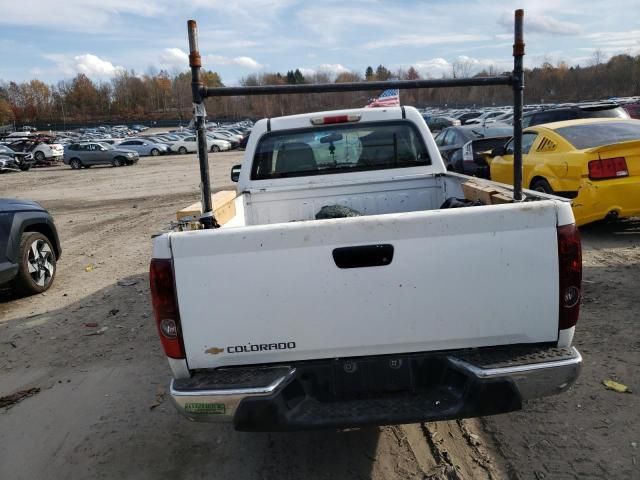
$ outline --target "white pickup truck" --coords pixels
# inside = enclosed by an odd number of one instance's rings
[[[259,120],[254,126],[239,173],[234,216],[218,229],[161,233],[154,237],[150,279],[154,311],[160,337],[174,377],[169,392],[178,410],[193,421],[232,421],[237,430],[270,431],[391,424],[482,416],[521,409],[525,400],[566,391],[578,376],[582,356],[571,346],[581,297],[581,247],[570,204],[563,199],[527,190],[525,202],[445,208],[453,197],[464,200],[462,184],[471,178],[446,171],[431,133],[418,111],[408,106],[325,112]]]

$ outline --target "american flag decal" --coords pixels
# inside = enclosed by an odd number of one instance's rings
[[[399,94],[399,89],[387,89],[389,90],[384,90],[380,96],[371,100],[365,107],[366,108],[381,107],[398,106],[400,105]]]

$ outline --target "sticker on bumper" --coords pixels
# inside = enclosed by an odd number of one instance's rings
[[[217,403],[187,403],[184,408],[186,413],[190,414],[203,415],[224,415],[226,412],[226,408],[225,404]]]

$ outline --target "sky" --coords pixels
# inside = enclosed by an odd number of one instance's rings
[[[637,0],[522,0],[518,2],[498,0],[338,0],[0,0],[0,81],[25,81],[36,77],[50,84],[83,73],[96,81],[106,81],[123,68],[140,74],[157,72],[160,68],[175,73],[188,69],[187,19],[197,20],[199,28],[199,42],[204,67],[219,72],[225,85],[236,85],[242,77],[255,73],[300,69],[303,73],[324,72],[334,75],[344,71],[364,72],[367,66],[383,65],[392,70],[414,66],[425,77],[437,78],[450,74],[454,62],[463,61],[476,72],[493,64],[500,72],[512,69],[513,11],[517,8],[525,8],[524,28],[526,48],[525,67],[533,67],[547,61],[589,66],[597,49],[606,57],[621,53],[640,55],[640,26]]]

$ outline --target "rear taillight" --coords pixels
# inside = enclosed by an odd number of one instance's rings
[[[467,163],[472,163],[474,162],[472,146],[472,142],[468,142],[462,146],[462,157],[464,162]]]
[[[150,286],[154,315],[162,345],[167,356],[172,358],[179,359],[185,358],[184,351],[182,345],[179,314],[176,296],[172,262],[168,259],[152,259],[150,267]]]
[[[579,230],[574,224],[570,224],[557,228],[558,248],[559,274],[559,330],[563,330],[575,326],[578,320],[581,295],[582,262],[581,255],[581,242]]]
[[[625,157],[615,157],[617,158],[612,158],[590,161],[588,165],[589,171],[589,178],[596,180],[624,177],[629,175]]]

